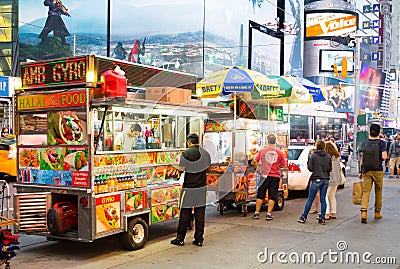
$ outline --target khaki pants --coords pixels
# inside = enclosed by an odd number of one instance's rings
[[[373,183],[375,186],[375,211],[380,212],[382,207],[382,196],[383,180],[384,172],[382,171],[369,171],[363,175],[364,182],[363,186],[363,190],[361,206],[361,211],[367,211],[369,202],[370,194],[372,187]]]

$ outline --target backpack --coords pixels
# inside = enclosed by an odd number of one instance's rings
[[[367,171],[378,171],[379,168],[381,163],[380,156],[380,150],[379,145],[380,139],[375,139],[377,140],[367,140],[362,150],[362,162],[363,168]]]
[[[400,155],[400,143],[396,141],[392,143],[394,144],[393,145],[391,155],[393,154],[395,157],[399,157]]]

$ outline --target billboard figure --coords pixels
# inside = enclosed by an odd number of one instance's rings
[[[118,42],[112,53],[111,57],[115,57],[117,59],[121,60],[125,60],[127,53],[125,49],[122,44],[122,42]]]
[[[61,17],[63,15],[70,17],[70,14],[68,13],[68,9],[64,6],[60,0],[45,0],[43,4],[49,7],[48,16],[44,27],[42,31],[38,37],[42,39],[42,43],[48,39],[48,35],[52,30],[55,37],[61,38],[61,43],[66,46],[71,46],[66,42],[65,38],[70,35]]]
[[[141,63],[140,59],[140,55],[142,55],[143,56],[145,52],[145,45],[146,39],[145,37],[141,45],[140,40],[135,40],[134,46],[129,54],[128,59],[128,61],[136,63]]]

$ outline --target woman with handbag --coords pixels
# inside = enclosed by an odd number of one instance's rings
[[[336,203],[336,193],[337,189],[340,184],[341,180],[341,173],[342,173],[340,165],[340,156],[339,152],[333,143],[328,142],[325,146],[325,151],[331,156],[332,164],[332,170],[330,173],[330,178],[326,196],[326,202],[327,206],[325,216],[325,220],[336,219],[336,208],[337,210]]]

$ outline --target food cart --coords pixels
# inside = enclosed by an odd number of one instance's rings
[[[211,152],[213,164],[207,176],[207,181],[208,189],[216,192],[216,197],[218,201],[218,209],[222,215],[229,205],[234,204],[241,209],[243,216],[247,215],[247,203],[256,201],[256,192],[259,181],[258,175],[254,170],[253,160],[260,147],[265,144],[267,135],[273,132],[277,137],[277,148],[283,152],[287,163],[288,149],[288,123],[283,123],[283,113],[278,107],[272,108],[262,104],[254,104],[240,100],[237,105],[240,107],[237,120],[232,120],[232,115],[226,114],[216,114],[205,124],[204,147]],[[281,169],[282,173],[282,179],[280,183],[278,201],[275,205],[275,210],[282,210],[284,206],[284,201],[288,196],[287,182],[288,178],[287,167]],[[233,101],[223,101],[219,102],[209,103],[210,106],[221,107],[233,107]],[[269,120],[271,114],[279,119]],[[264,202],[269,201],[267,196]]]
[[[118,235],[125,249],[135,250],[143,247],[148,237],[148,225],[176,218],[179,214],[178,201],[181,187],[178,183],[180,173],[176,168],[180,154],[186,148],[186,136],[193,132],[202,135],[204,120],[209,114],[218,110],[193,104],[190,89],[194,89],[197,78],[193,75],[159,69],[92,55],[44,62],[26,63],[21,66],[23,89],[16,92],[15,123],[18,156],[16,193],[14,197],[14,215],[17,222],[15,232],[41,235],[51,238],[88,242],[107,236]],[[126,91],[126,78],[129,84],[146,88],[145,94]],[[190,90],[176,87],[183,86]]]

